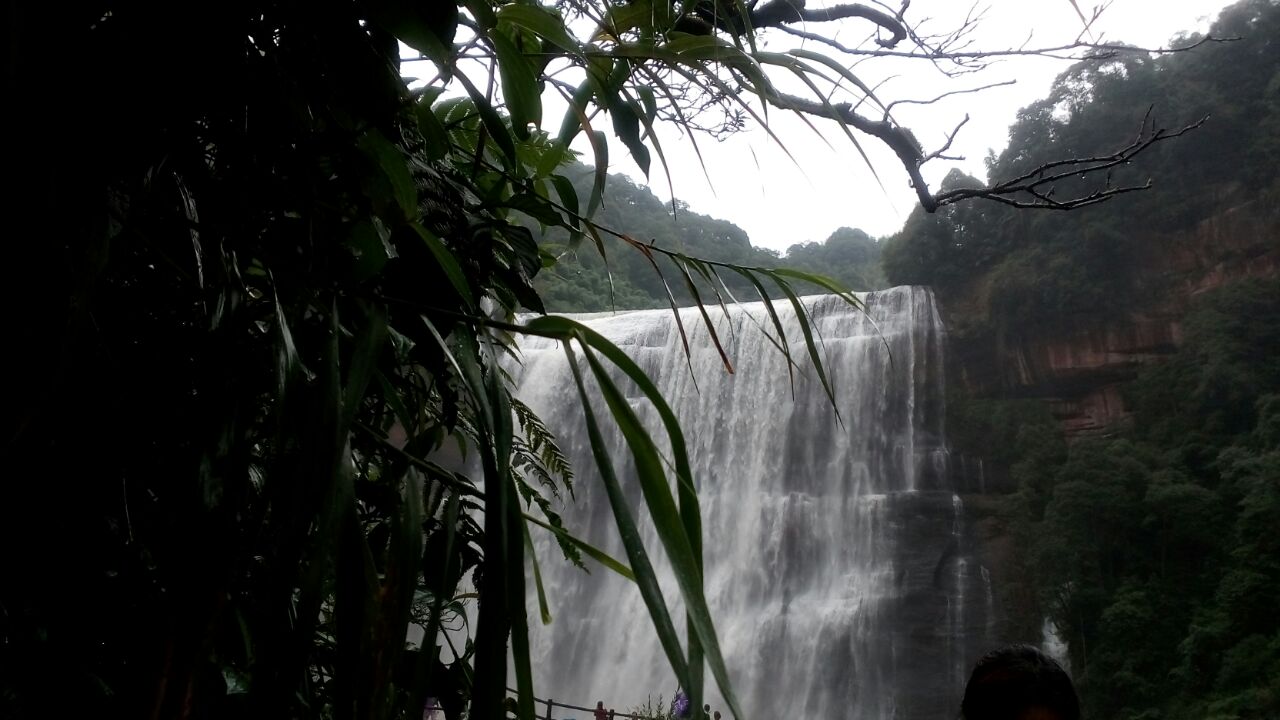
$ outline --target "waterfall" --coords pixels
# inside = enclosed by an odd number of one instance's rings
[[[626,351],[653,378],[684,426],[704,518],[705,588],[730,675],[748,718],[761,720],[789,715],[823,719],[954,718],[969,663],[984,651],[990,611],[984,570],[967,554],[962,504],[949,485],[944,433],[943,330],[931,292],[921,287],[902,287],[864,295],[865,314],[832,296],[805,297],[835,391],[840,422],[814,372],[789,303],[775,303],[798,367],[789,384],[786,360],[764,335],[773,327],[760,303],[708,310],[736,370],[727,373],[696,308],[680,311],[691,351],[687,360],[674,316],[669,310],[577,316]],[[592,707],[598,699],[622,712],[660,695],[669,701],[676,687],[639,595],[632,584],[597,566],[588,575],[564,562],[550,539],[536,530],[535,544],[555,622],[532,628],[535,684],[539,696]],[[569,529],[617,557],[625,558],[587,443],[583,415],[563,351],[555,341],[531,338],[520,341],[521,364],[511,366],[520,397],[544,418],[577,470],[576,501],[563,509]],[[638,513],[660,577],[669,578],[660,545],[644,513]],[[626,441],[610,427],[609,449],[627,483]],[[639,392],[623,384],[640,416],[659,435],[657,417]],[[664,582],[674,618],[683,616],[673,582]],[[707,699],[717,710],[725,707],[708,672]],[[639,490],[632,482],[627,495],[639,507]],[[574,715],[557,709],[558,720]]]

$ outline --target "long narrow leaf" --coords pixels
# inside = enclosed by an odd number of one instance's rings
[[[684,685],[690,681],[689,669],[654,570],[642,543],[639,531],[615,473],[612,461],[592,408],[589,396],[570,343],[563,343],[571,372],[577,386],[585,417],[590,445],[611,505],[621,541],[626,552],[638,587],[654,624],[655,632],[680,683]]]
[[[541,96],[534,70],[528,61],[511,40],[500,29],[488,34],[496,55],[503,95],[512,123],[512,131],[518,139],[525,140],[529,139],[529,125],[540,126],[542,118]]]
[[[756,290],[778,335],[777,347],[785,356],[790,386],[792,390],[792,395],[794,400],[794,370],[797,366],[791,354],[784,327],[764,286],[749,269],[734,266],[732,269],[749,281]]]
[[[833,389],[827,377],[819,350],[813,339],[810,319],[802,303],[789,285],[776,274],[770,273],[771,278],[791,303],[795,312],[812,363],[816,373],[831,403],[837,422],[843,424]]]
[[[627,399],[613,382],[589,346],[583,345],[583,351],[612,414],[631,450],[642,492],[652,520],[669,559],[677,583],[685,600],[689,626],[705,651],[706,659],[731,710],[737,718],[743,717],[740,707],[732,690],[702,586],[702,568],[668,485],[658,451]],[[694,704],[700,700],[701,688],[696,686],[694,677],[688,675],[681,679]]]
[[[501,7],[497,13],[498,20],[510,22],[531,31],[571,54],[581,57],[581,45],[567,30],[563,19],[558,17],[546,8],[538,5],[525,5],[513,3]]]
[[[734,367],[720,340],[717,332],[697,289],[696,284],[685,266],[687,260],[685,256],[677,254],[673,258],[702,317],[714,346],[718,352],[724,366],[729,374],[734,374]]]
[[[634,574],[625,564],[596,547],[560,528],[554,526],[533,516],[525,514],[525,519],[551,532],[572,545],[610,570],[633,582],[636,581]]]
[[[456,258],[437,236],[432,233],[419,223],[414,222],[410,226],[423,241],[462,300],[472,309],[475,305],[475,300],[466,276]]]
[[[637,241],[630,241],[649,262],[662,283],[681,340],[685,358],[692,381],[697,389],[697,378],[693,368],[691,354],[688,339],[679,308],[668,283],[649,247]]]
[[[674,413],[657,388],[633,360],[615,345],[595,331],[567,318],[548,316],[534,319],[528,326],[532,330],[557,334],[563,337],[576,335],[584,345],[601,353],[625,374],[641,390],[657,411],[667,432],[677,476],[677,491],[680,499],[679,518],[688,546],[686,559],[695,570],[682,574],[681,591],[686,601],[690,643],[689,659],[700,667],[697,671],[691,668],[686,688],[692,695],[701,695],[701,666],[704,654],[720,689],[736,716],[741,718],[742,714],[732,689],[702,592],[701,515],[682,429]],[[634,414],[629,407],[619,407],[618,412]],[[571,366],[576,378],[578,372],[570,352]]]
[[[861,311],[865,311],[865,305],[849,290],[830,278],[820,274],[785,268],[778,268],[771,271],[775,274],[798,279],[820,286],[843,300],[855,309]]]
[[[549,625],[552,621],[537,555],[526,525],[522,523],[522,532],[524,545],[531,563],[535,586],[536,596],[538,601],[541,620],[544,625]],[[527,513],[523,518],[528,518]]]
[[[515,146],[507,127],[492,105],[467,77],[464,73],[457,73],[454,77],[462,84],[474,103],[483,124],[508,163],[508,167],[513,169],[518,175],[521,171],[522,164],[518,162]]]

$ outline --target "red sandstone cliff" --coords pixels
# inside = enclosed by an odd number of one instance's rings
[[[1051,403],[1069,438],[1101,434],[1125,422],[1128,416],[1119,387],[1134,377],[1139,367],[1175,350],[1182,340],[1181,321],[1195,295],[1238,279],[1280,275],[1280,202],[1273,198],[1243,203],[1197,224],[1192,230],[1171,234],[1154,234],[1138,242],[1134,299],[1103,316],[1084,318],[1018,335],[957,342],[953,357],[959,379],[979,396],[1042,397]],[[950,303],[956,322],[983,305],[981,282]]]

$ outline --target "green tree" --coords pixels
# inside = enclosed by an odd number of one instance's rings
[[[988,419],[956,436],[969,447],[1002,442],[1005,462],[1012,462],[1018,489],[1008,502],[1016,535],[1029,550],[1021,564],[1038,588],[1042,606],[1069,642],[1073,669],[1089,714],[1108,717],[1261,718],[1275,713],[1275,684],[1280,632],[1272,609],[1280,596],[1280,568],[1274,528],[1280,520],[1280,470],[1276,450],[1279,370],[1264,349],[1275,339],[1278,284],[1274,280],[1241,282],[1201,296],[1185,321],[1186,343],[1168,361],[1145,369],[1129,389],[1135,415],[1132,428],[1111,440],[1076,441],[1068,447],[1037,442],[1020,432],[1010,441],[1011,425],[1034,431],[1034,417],[1019,412],[1019,401],[977,401],[969,415]],[[1014,424],[1000,418],[1005,414],[1023,418]]]
[[[827,275],[836,279],[846,286],[858,290],[871,290],[880,289],[888,285],[880,268],[881,244],[860,229],[843,227],[834,231],[825,241],[791,245],[782,259],[784,265]]]

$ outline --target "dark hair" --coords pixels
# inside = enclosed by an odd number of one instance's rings
[[[1070,678],[1060,664],[1031,645],[1011,645],[990,652],[977,662],[967,684],[960,712],[964,720],[1017,720],[1033,709],[1048,710],[1059,720],[1078,720],[1080,716],[1078,697]]]

